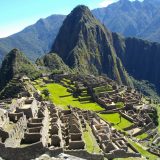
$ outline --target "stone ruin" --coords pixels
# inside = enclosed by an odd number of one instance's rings
[[[118,158],[135,157],[139,157],[141,156],[135,148],[128,142],[123,133],[116,130],[108,123],[104,121],[93,112],[80,110],[69,106],[69,110],[61,110],[49,102],[38,100],[33,97],[23,97],[16,100],[15,104],[8,103],[9,109],[3,109],[7,103],[1,102],[0,117],[0,156],[5,159],[9,159],[26,160],[36,158],[36,157],[46,153],[51,157],[59,155],[60,153],[64,153],[90,160],[101,160],[105,157],[109,159]],[[151,119],[148,114],[150,109],[146,110],[140,110],[138,106],[141,105],[141,95],[133,89],[123,86],[119,86],[111,80],[102,76],[98,77],[99,78],[89,76],[85,77],[81,76],[73,76],[64,75],[59,77],[57,74],[56,80],[57,82],[64,78],[69,78],[71,83],[75,83],[75,88],[70,88],[71,90],[75,89],[81,91],[86,90],[95,101],[103,106],[107,110],[113,111],[113,113],[120,113],[122,117],[131,121],[133,125],[125,129],[130,135],[135,136],[143,133],[155,127]],[[90,127],[94,137],[101,150],[101,153],[88,153],[86,149],[86,143],[83,136],[83,133],[86,129],[86,124]],[[111,85],[114,91],[110,92],[106,92],[96,95],[93,88],[105,85]],[[122,101],[125,105],[123,109],[109,108],[108,103]],[[159,155],[159,149],[153,146],[159,144],[159,135],[154,140],[153,144],[150,148],[150,152]],[[131,133],[135,128],[139,128],[138,132]],[[24,77],[23,81],[28,81],[30,80]],[[155,132],[149,134],[156,134]]]
[[[46,153],[52,156],[56,156],[60,154],[60,153],[64,153],[79,157],[86,159],[94,160],[101,160],[104,156],[112,158],[117,156],[118,157],[123,157],[132,156],[139,157],[140,155],[134,148],[130,146],[120,133],[112,129],[107,123],[102,120],[95,114],[89,111],[83,111],[79,109],[73,108],[69,106],[70,110],[62,110],[57,108],[52,104],[50,102],[38,101],[32,97],[28,98],[24,98],[17,99],[17,100],[13,107],[11,103],[12,110],[8,110],[0,109],[0,156],[5,159],[9,159],[26,160],[36,158],[39,154],[39,156]],[[86,129],[87,122],[91,128],[97,142],[102,150],[102,152],[98,154],[88,153],[86,149],[86,145],[83,137],[83,133]],[[132,149],[131,154],[129,151]]]
[[[79,94],[79,96],[83,97],[83,91],[86,90],[88,95],[87,94],[88,98],[90,96],[92,101],[94,101],[101,105],[106,110],[104,111],[100,112],[105,114],[110,113],[119,113],[121,117],[122,117],[133,123],[132,125],[123,129],[133,138],[142,134],[147,133],[147,137],[138,141],[144,141],[149,143],[151,138],[155,139],[157,135],[156,132],[157,129],[154,120],[150,115],[154,113],[154,109],[151,105],[147,105],[142,101],[143,95],[138,92],[134,89],[126,86],[121,85],[117,85],[114,81],[104,76],[98,76],[96,77],[92,75],[70,75],[64,74],[66,75],[57,75],[56,78],[54,76],[50,77],[57,82],[68,88],[68,91],[72,93],[74,96],[75,92]],[[158,155],[160,150],[157,144],[156,145],[152,143],[152,145],[148,146],[147,147],[152,149],[148,150],[152,153],[155,153],[155,155]],[[95,91],[96,86],[97,87],[104,87],[106,86],[110,86],[112,87],[112,91],[103,91],[97,94]],[[117,108],[116,103],[121,101],[124,105],[125,106],[121,108]],[[84,101],[87,100],[91,100],[89,99],[83,99]],[[134,140],[137,141],[137,139]]]
[[[26,159],[27,153],[29,157],[29,155],[28,151],[37,146],[39,147],[44,146],[44,147],[48,145],[48,136],[49,138],[48,131],[49,125],[47,125],[49,120],[48,114],[48,110],[44,103],[39,102],[37,101],[33,98],[22,98],[17,100],[16,105],[15,104],[13,108],[11,105],[12,110],[11,111],[1,110],[1,114],[0,123],[1,124],[0,131],[0,153],[4,153],[1,156],[7,159],[11,159],[11,156],[16,156],[15,159],[20,159],[21,155],[24,154],[24,159]]]
[[[118,158],[135,157],[139,157],[140,155],[136,149],[130,144],[128,142],[125,138],[123,134],[114,129],[108,124],[100,118],[94,113],[91,113],[93,118],[89,121],[91,121],[91,126],[93,133],[97,140],[99,144],[101,149],[103,150],[105,157],[109,159]]]

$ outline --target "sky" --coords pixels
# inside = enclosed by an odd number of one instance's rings
[[[87,5],[90,9],[105,7],[112,3],[119,1],[117,0],[0,0],[0,12],[1,10],[0,19],[0,38],[6,37],[10,35],[18,32],[25,28],[27,26],[35,23],[38,19],[43,18],[45,18],[53,14],[62,14],[66,15],[69,14],[72,9],[78,5],[81,4]]]

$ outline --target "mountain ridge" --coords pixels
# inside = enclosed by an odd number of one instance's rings
[[[92,10],[92,12],[107,28],[113,32],[117,32],[126,36],[135,36],[142,39],[147,39],[145,40],[160,42],[160,25],[159,21],[160,11],[160,0],[146,0],[142,2],[136,1],[131,2],[127,0],[123,1],[120,1],[112,4],[107,7]],[[44,19],[40,19],[36,24],[30,26],[30,31],[26,32],[25,29],[18,33],[5,38],[0,39],[0,64],[4,57],[8,52],[14,48],[18,48],[22,50],[30,60],[35,61],[39,57],[50,51],[54,40],[53,37],[55,38],[66,16],[64,15],[53,15]],[[130,10],[126,9],[126,5],[129,6]],[[48,27],[44,27],[46,23]],[[42,37],[41,32],[44,32]],[[37,23],[39,24],[37,27]]]

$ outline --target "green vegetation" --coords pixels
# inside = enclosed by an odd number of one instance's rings
[[[113,86],[107,85],[103,86],[102,86],[94,88],[94,92],[97,94],[104,92],[112,91],[113,90],[112,87]]]
[[[147,133],[143,133],[143,134],[136,136],[136,138],[141,139],[141,140],[148,137],[148,134]]]
[[[101,152],[101,150],[98,145],[94,136],[93,135],[93,134],[89,125],[87,123],[86,129],[87,130],[83,132],[83,138],[85,142],[87,151],[91,153],[97,153]]]
[[[40,83],[37,85],[35,85],[37,89],[41,91],[45,89],[48,89],[49,93],[50,91],[50,95],[49,97],[52,102],[58,106],[64,108],[64,109],[68,109],[67,106],[70,105],[74,107],[80,108],[81,109],[88,110],[99,111],[104,109],[102,108],[98,105],[98,104],[91,101],[81,101],[81,102],[77,99],[79,98],[74,98],[71,93],[68,92],[66,87],[63,86],[59,84],[55,83],[49,84],[44,85],[46,86],[41,86]]]
[[[53,72],[53,74],[64,72],[69,72],[70,70],[68,66],[64,64],[63,60],[56,54],[54,53],[49,53],[51,54],[47,54],[42,57],[37,59],[36,63],[38,66],[42,66],[46,67]]]
[[[158,94],[157,93],[155,85],[150,83],[149,82],[144,80],[140,81],[137,80],[132,77],[131,77],[135,88],[141,92],[148,97],[150,97],[150,98],[158,101],[159,102],[160,102],[160,98]]]
[[[115,104],[117,108],[123,108],[124,107],[124,103],[122,102],[118,102]]]
[[[145,150],[147,149],[144,149],[138,144],[129,139],[128,138],[128,142],[135,147],[142,156],[147,157],[147,159],[152,160],[157,160],[160,159],[156,156],[152,154],[147,151]]]
[[[45,90],[41,90],[43,91],[41,92],[47,100],[49,98],[50,92],[47,90],[49,89],[43,89]]]
[[[158,105],[157,106],[157,111],[159,116],[158,117],[158,121],[159,125],[158,128],[160,133],[160,104]]]
[[[144,158],[136,157],[131,157],[127,158],[116,158],[113,160],[144,160]]]
[[[131,122],[127,120],[122,117],[121,118],[121,123],[120,120],[120,114],[118,113],[113,113],[111,114],[98,114],[102,119],[108,122],[113,124],[114,127],[118,130],[122,130],[127,127],[131,126],[133,124]]]
[[[14,49],[6,55],[4,61],[3,59],[2,65],[0,69],[0,89],[3,89],[8,82],[13,78],[18,76],[22,76],[25,75],[32,79],[38,78],[40,74],[40,73],[37,69],[35,65],[33,65],[21,51],[17,49]]]

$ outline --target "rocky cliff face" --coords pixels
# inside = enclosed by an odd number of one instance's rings
[[[103,73],[108,75],[111,78],[116,80],[120,83],[129,84],[129,78],[127,74],[119,57],[117,57],[114,47],[112,43],[112,34],[94,17],[89,9],[85,6],[78,6],[68,15],[64,22],[54,43],[51,51],[57,53],[68,66],[74,70],[80,72],[84,73],[101,74]]]
[[[160,63],[158,62],[160,58],[160,44],[158,43],[154,43],[146,41],[140,39],[132,38],[124,38],[115,33],[113,33],[113,41],[114,47],[118,56],[121,60],[127,72],[133,77],[138,80],[146,80],[155,85],[157,89],[157,91],[160,91],[160,87],[159,83],[160,77],[160,71],[159,73],[160,67]]]

